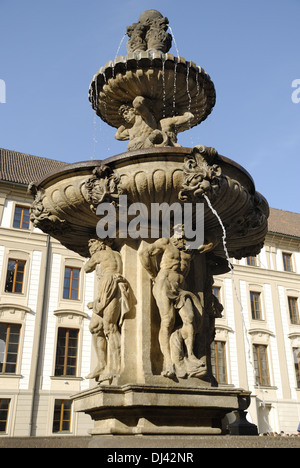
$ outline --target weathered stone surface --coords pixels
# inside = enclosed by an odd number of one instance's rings
[[[93,312],[90,329],[92,333],[98,362],[88,377],[96,380],[98,387],[74,396],[76,410],[90,414],[95,423],[92,434],[221,434],[221,421],[228,412],[239,411],[245,427],[231,430],[246,434],[249,428],[243,418],[250,402],[250,394],[240,389],[219,388],[212,371],[210,347],[215,335],[215,319],[221,316],[223,307],[212,292],[213,276],[232,270],[229,257],[239,258],[259,254],[267,232],[268,204],[262,195],[256,192],[252,178],[241,166],[218,154],[214,148],[199,145],[191,149],[181,148],[177,140],[177,134],[202,122],[210,113],[215,103],[215,89],[210,77],[199,67],[185,59],[168,54],[172,39],[167,32],[168,20],[155,10],[148,10],[128,29],[128,55],[111,61],[95,75],[90,86],[90,100],[95,111],[107,123],[117,128],[116,139],[129,141],[127,153],[101,161],[73,164],[29,187],[35,199],[30,212],[33,224],[57,239],[66,247],[88,258],[85,267],[86,272],[96,271],[98,285],[94,301],[88,305]],[[204,229],[198,244],[191,246],[193,226],[199,222],[198,209],[200,204]],[[152,208],[168,211],[155,217]],[[169,216],[169,231],[165,230],[165,217]],[[179,220],[174,207],[181,213]],[[189,207],[189,216],[184,215]]]
[[[75,437],[71,436],[59,437],[54,437],[8,438],[4,437],[0,438],[0,449],[21,448],[95,448],[107,450],[114,449],[117,454],[119,449],[122,450],[131,448],[140,449],[153,449],[154,453],[159,449],[193,449],[197,450],[209,448],[266,448],[270,449],[279,448],[300,448],[300,437],[267,437],[225,436],[165,436],[147,436],[143,435],[135,436],[111,436]],[[100,453],[100,460],[104,458],[104,453]]]
[[[248,407],[250,399],[250,393],[239,389],[209,388],[162,385],[133,385],[129,384],[121,386],[99,386],[93,389],[83,392],[73,397],[76,411],[84,412],[90,415],[95,423],[94,428],[90,433],[94,435],[107,434],[222,434],[221,420],[231,411]]]

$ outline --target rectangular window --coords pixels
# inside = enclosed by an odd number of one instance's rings
[[[296,376],[297,388],[300,388],[300,349],[299,347],[297,348],[293,348],[294,363]]]
[[[30,215],[29,208],[27,207],[16,205],[14,214],[13,227],[16,228],[23,229],[27,229],[28,231],[30,224]]]
[[[8,416],[9,412],[10,403],[10,399],[0,399],[0,433],[6,433],[7,429]]]
[[[69,299],[78,300],[79,298],[79,288],[80,268],[67,267],[65,268],[64,281],[63,298],[65,299]]]
[[[255,256],[248,256],[247,259],[247,265],[251,266],[255,266],[257,265],[257,261]]]
[[[270,382],[268,362],[267,351],[267,345],[259,345],[255,344],[253,347],[254,365],[256,373],[256,385],[266,386],[270,386]]]
[[[26,261],[13,259],[9,259],[8,261],[6,281],[5,288],[5,292],[13,293],[17,293],[21,294],[23,291],[24,279],[25,267]]]
[[[212,372],[216,379],[219,384],[227,384],[226,358],[225,347],[225,342],[219,341],[214,341],[211,345],[211,354]]]
[[[56,355],[55,376],[76,376],[77,366],[78,344],[78,336],[79,332],[78,329],[59,328],[58,331],[57,346]]]
[[[69,400],[55,400],[54,414],[53,421],[53,426],[52,433],[71,432],[71,422],[72,402]]]
[[[261,307],[260,294],[259,292],[255,292],[251,291],[250,294],[251,311],[251,315],[253,320],[262,320],[262,314]]]
[[[12,324],[0,323],[0,374],[16,374],[16,369],[18,356],[19,344],[21,325],[17,324]]]
[[[288,302],[290,318],[291,323],[294,324],[299,325],[300,323],[299,315],[298,302],[298,298],[296,297],[288,297]]]
[[[293,271],[292,266],[292,254],[288,253],[282,253],[283,259],[283,260],[284,271],[292,272]]]
[[[221,288],[216,286],[213,286],[212,291],[213,295],[219,300],[220,303],[221,300]]]

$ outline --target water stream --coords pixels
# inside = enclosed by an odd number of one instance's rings
[[[245,319],[244,311],[242,303],[238,293],[236,285],[235,285],[233,268],[231,264],[226,242],[226,230],[222,221],[216,210],[213,207],[208,197],[204,193],[204,197],[209,207],[212,212],[216,217],[222,229],[223,234],[222,237],[223,246],[231,276],[231,280],[235,296],[238,303],[240,307],[240,311],[242,319],[244,334],[247,346],[247,351],[248,361],[251,366],[253,370],[254,380],[254,385],[260,386],[257,383],[257,373],[254,364],[252,360],[251,347],[251,343],[250,343],[248,331]]]

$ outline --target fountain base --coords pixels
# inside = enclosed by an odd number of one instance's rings
[[[74,395],[75,410],[89,414],[94,422],[94,428],[90,431],[90,435],[103,435],[107,434],[124,435],[152,434],[193,435],[197,434],[208,435],[222,435],[222,420],[227,413],[234,411],[244,411],[250,404],[250,393],[240,389],[193,387],[193,388],[146,385],[127,384],[122,386],[113,385],[107,386],[98,386],[92,389]]]

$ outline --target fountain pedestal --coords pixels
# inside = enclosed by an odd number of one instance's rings
[[[250,393],[239,389],[211,388],[195,386],[189,387],[166,385],[127,384],[122,386],[113,385],[109,386],[100,386],[74,396],[76,411],[80,411],[90,415],[94,422],[94,428],[89,432],[93,435],[113,434],[118,435],[156,434],[191,435],[201,434],[210,435],[222,435],[222,420],[226,414],[237,410],[242,411],[248,407],[250,402]]]

